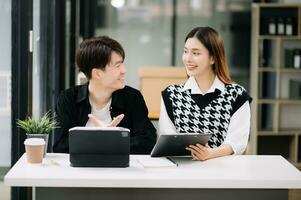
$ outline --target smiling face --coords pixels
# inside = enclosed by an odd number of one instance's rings
[[[214,63],[214,61],[208,50],[196,37],[191,37],[193,38],[188,38],[186,42],[184,47],[184,51],[182,56],[182,60],[185,66],[188,76],[192,76],[196,77],[199,76],[207,75],[213,72],[213,68],[212,66]]]
[[[99,69],[95,68],[92,70],[95,70],[96,74],[95,76],[92,75],[92,77],[98,77],[98,79],[102,86],[103,86],[113,91],[124,88],[125,86],[125,75],[126,71],[124,63],[122,56],[114,51],[113,51],[109,62],[105,67],[105,69]]]

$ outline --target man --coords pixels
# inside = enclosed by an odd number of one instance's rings
[[[89,80],[87,84],[76,86],[65,91],[59,96],[56,108],[57,119],[60,127],[55,131],[53,151],[67,153],[69,152],[68,133],[69,129],[76,126],[116,126],[116,125],[130,129],[130,150],[131,154],[149,154],[151,151],[156,141],[156,130],[148,118],[148,111],[144,100],[140,92],[135,89],[125,85],[125,76],[126,70],[124,64],[125,53],[121,45],[116,41],[106,36],[90,38],[81,43],[76,55],[77,64],[79,68]]]

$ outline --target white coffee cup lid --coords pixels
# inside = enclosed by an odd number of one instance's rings
[[[40,138],[28,138],[24,141],[24,145],[44,145],[45,144],[45,140]]]

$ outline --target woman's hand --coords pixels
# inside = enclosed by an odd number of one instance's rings
[[[204,145],[206,146],[199,144],[195,144],[197,145],[188,145],[190,146],[186,148],[187,151],[188,149],[191,153],[193,160],[199,160],[203,161],[209,159],[213,157],[213,149],[208,146],[208,144]]]
[[[114,117],[114,118],[111,122],[110,124],[106,124],[101,121],[102,120],[97,119],[94,115],[90,114],[88,116],[94,126],[99,127],[115,127],[121,122],[124,117],[124,114],[121,114],[116,117]]]
[[[214,148],[210,148],[207,143],[205,146],[200,144],[195,144],[197,145],[190,145],[185,149],[190,151],[192,156],[193,160],[200,160],[202,161],[217,157],[229,155],[232,155],[234,152],[232,148],[229,144],[222,144],[221,146]]]

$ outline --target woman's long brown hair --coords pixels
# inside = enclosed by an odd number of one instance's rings
[[[226,84],[229,84],[233,82],[230,76],[229,70],[226,61],[225,53],[224,44],[222,37],[219,35],[217,31],[210,27],[196,27],[189,32],[185,39],[186,43],[187,39],[195,37],[196,38],[206,47],[209,52],[209,55],[213,57],[214,60],[213,69],[215,73],[222,82]]]

